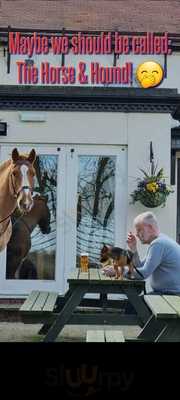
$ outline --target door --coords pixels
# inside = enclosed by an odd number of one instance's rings
[[[1,268],[0,269],[0,291],[9,294],[26,294],[33,290],[56,290],[61,292],[64,285],[63,267],[64,257],[64,235],[63,214],[65,198],[65,181],[64,177],[65,165],[65,152],[63,148],[52,146],[16,145],[18,149],[19,153],[28,153],[35,146],[37,157],[34,165],[36,172],[33,196],[40,195],[43,200],[37,202],[31,211],[25,216],[19,215],[17,210],[12,214],[13,229],[13,233],[6,249],[0,255]],[[11,156],[12,150],[16,146],[1,146],[1,161],[8,160]],[[9,276],[9,269],[13,270],[13,278]]]
[[[67,277],[72,268],[79,267],[80,252],[89,252],[90,267],[98,266],[100,255],[100,251],[104,243],[120,246],[126,248],[126,231],[127,209],[127,148],[124,146],[71,146],[67,152],[67,201],[66,205],[67,215],[67,220],[65,232],[65,243],[66,265],[65,275]]]
[[[35,163],[36,175],[34,190],[34,196],[39,195],[47,200],[46,207],[49,211],[49,221],[43,213],[44,223],[40,217],[41,207],[37,204],[36,223],[31,233],[28,228],[32,220],[30,212],[25,221],[21,221],[21,216],[17,215],[13,216],[13,236],[5,251],[0,254],[0,292],[7,294],[26,294],[33,290],[55,290],[63,294],[68,287],[67,282],[68,273],[79,266],[79,259],[80,253],[85,251],[89,253],[90,266],[94,268],[99,262],[100,250],[104,243],[118,245],[126,248],[127,187],[127,148],[123,146],[107,146],[59,145],[55,146],[47,145],[17,145],[16,145],[20,153],[27,153],[34,147],[38,156]],[[9,159],[14,146],[1,146],[1,161]],[[24,258],[18,259],[18,253],[29,238],[31,242],[30,248]],[[8,278],[8,266],[17,261],[18,266],[13,279]]]

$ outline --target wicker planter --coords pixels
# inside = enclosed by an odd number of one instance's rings
[[[163,205],[161,206],[165,206],[167,196],[165,193],[159,192],[154,193],[146,191],[143,191],[139,199],[140,202],[146,207],[150,208],[154,208]]]
[[[132,198],[131,205],[138,201],[146,207],[149,208],[153,208],[161,206],[165,208],[167,198],[169,194],[175,192],[172,188],[166,184],[165,180],[165,176],[162,168],[156,173],[157,166],[151,165],[151,169],[150,173],[147,172],[141,169],[140,170],[143,174],[143,179],[137,178],[138,183],[137,184],[137,188],[130,194]]]

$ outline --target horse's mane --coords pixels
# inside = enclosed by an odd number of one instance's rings
[[[9,167],[11,163],[11,159],[8,160],[4,162],[0,165],[0,173],[4,171],[5,169]]]
[[[26,154],[22,154],[20,155],[19,156],[18,161],[24,161],[25,159],[25,162],[28,158],[28,155]]]

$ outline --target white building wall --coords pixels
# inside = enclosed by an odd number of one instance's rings
[[[167,177],[166,183],[170,183],[170,150],[171,146],[170,142],[171,134],[171,117],[167,114],[150,114],[144,113],[142,114],[128,114],[128,177],[129,175],[128,184],[128,193],[130,194],[136,185],[136,177],[141,177],[142,175],[138,168],[148,169],[146,168],[150,166],[149,161],[150,154],[149,149],[150,140],[152,141],[155,160],[158,164],[159,170],[162,166]],[[156,214],[160,225],[161,231],[169,235],[176,240],[176,191],[167,198],[166,208],[158,207],[150,210]],[[132,226],[132,222],[136,215],[140,213],[149,210],[138,202],[133,205],[129,205],[128,220],[128,231]],[[146,246],[139,246],[143,255],[146,250]]]
[[[7,137],[1,137],[0,142],[20,142],[43,143],[55,143],[98,144],[127,144],[127,116],[125,113],[85,112],[49,112],[45,113],[37,112],[33,112],[33,114],[41,115],[41,114],[45,115],[46,122],[21,122],[20,118],[23,112],[9,111],[2,111],[0,114],[1,119],[8,122],[8,133]]]

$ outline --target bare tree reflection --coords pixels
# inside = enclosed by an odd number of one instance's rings
[[[113,238],[114,195],[115,177],[115,157],[89,156],[81,156],[80,158],[78,186],[77,217],[78,236],[77,240],[78,252],[85,250],[89,252],[92,259],[97,260],[99,256],[98,248],[100,248],[101,243],[106,242],[104,243],[112,242]]]

